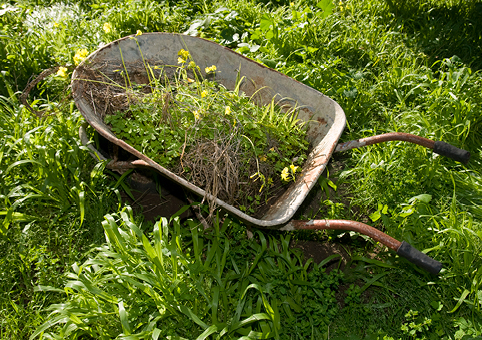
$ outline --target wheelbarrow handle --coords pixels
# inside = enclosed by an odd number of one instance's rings
[[[360,222],[347,220],[316,220],[306,221],[292,220],[287,227],[281,228],[284,230],[292,229],[299,230],[321,230],[325,229],[340,230],[348,230],[358,232],[368,236],[392,249],[400,256],[404,257],[421,268],[436,276],[442,270],[442,264],[416,249],[404,241],[401,242],[380,231],[377,229]]]
[[[435,260],[413,247],[408,243],[403,240],[400,246],[397,251],[397,254],[404,257],[411,262],[422,268],[432,274],[436,275],[440,272],[442,268],[442,264],[438,261]]]
[[[464,150],[442,141],[435,141],[415,135],[406,133],[393,132],[369,137],[338,144],[335,149],[335,152],[341,152],[365,146],[390,141],[404,141],[413,143],[432,149],[436,153],[447,157],[464,164],[467,164],[470,158],[470,152]]]
[[[470,157],[470,152],[467,151],[456,147],[452,145],[442,141],[436,141],[434,144],[433,151],[436,153],[447,157],[460,162],[464,164],[468,164]]]

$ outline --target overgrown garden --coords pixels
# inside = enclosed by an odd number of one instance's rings
[[[285,339],[479,339],[482,335],[482,173],[482,39],[482,5],[481,1],[443,0],[407,1],[389,0],[363,1],[255,1],[100,1],[68,2],[22,0],[0,4],[0,332],[1,339],[152,339],[280,338]],[[128,190],[124,177],[105,169],[105,163],[94,160],[79,140],[78,130],[83,120],[69,96],[68,83],[74,65],[102,45],[127,35],[154,32],[181,32],[216,41],[314,88],[336,100],[346,112],[347,124],[341,142],[387,132],[406,132],[449,143],[472,152],[468,166],[439,156],[424,148],[400,142],[385,143],[334,156],[335,168],[319,180],[317,205],[306,207],[296,218],[341,218],[363,221],[409,243],[445,265],[439,276],[432,276],[356,233],[314,232],[292,233],[256,230],[252,239],[246,238],[246,225],[219,212],[208,231],[195,219],[161,218],[153,225],[122,202],[120,192]],[[289,242],[305,240],[336,244],[348,251],[350,260],[342,265],[336,254],[318,264],[304,258]],[[27,99],[34,109],[45,112],[43,118],[36,117],[20,102],[20,95],[31,77],[59,64],[64,66],[33,89]]]

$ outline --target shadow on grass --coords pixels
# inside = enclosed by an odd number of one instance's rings
[[[462,61],[476,71],[482,69],[482,2],[476,1],[421,1],[386,0],[390,11],[394,14],[397,19],[393,24],[398,25],[403,25],[403,30],[410,36],[412,47],[429,56],[429,60],[433,63],[439,60],[457,55]]]

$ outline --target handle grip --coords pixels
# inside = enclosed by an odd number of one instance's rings
[[[434,143],[433,150],[434,152],[443,156],[448,157],[456,161],[458,161],[464,164],[467,164],[469,160],[470,156],[470,152],[467,151],[456,147],[452,145],[442,141],[437,141]]]
[[[404,257],[421,268],[429,272],[434,275],[436,275],[440,272],[442,268],[442,264],[416,249],[409,244],[404,241],[403,240],[397,252],[397,254]]]

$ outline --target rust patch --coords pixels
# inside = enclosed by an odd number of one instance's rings
[[[317,120],[321,125],[326,125],[327,123],[327,122],[324,118],[318,117]]]
[[[391,141],[404,141],[420,145],[428,148],[433,149],[435,142],[429,139],[415,135],[407,133],[395,132],[391,132],[393,133],[388,133],[359,139],[342,143],[337,145],[335,152],[340,152],[349,150],[365,146]]]

